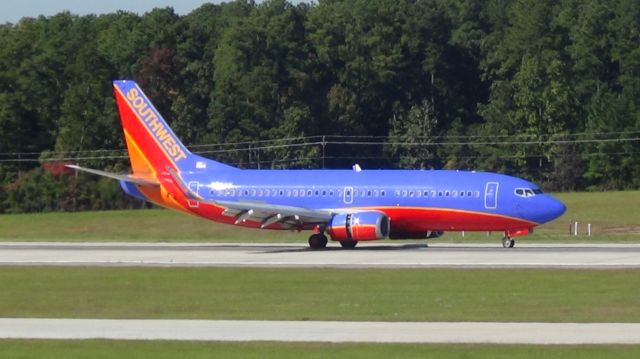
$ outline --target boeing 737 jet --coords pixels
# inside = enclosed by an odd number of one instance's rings
[[[522,179],[500,174],[470,171],[432,170],[361,170],[357,165],[351,170],[244,170],[193,154],[183,145],[136,83],[130,80],[113,81],[113,86],[132,169],[132,174],[117,174],[71,165],[76,169],[119,180],[122,188],[128,195],[167,208],[232,225],[275,230],[313,230],[308,240],[311,249],[325,248],[329,237],[346,248],[354,248],[358,242],[386,239],[421,239],[438,237],[447,231],[498,231],[504,233],[503,247],[514,247],[514,237],[531,233],[535,226],[551,221],[564,213],[565,206],[534,184]]]

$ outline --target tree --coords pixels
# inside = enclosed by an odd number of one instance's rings
[[[407,114],[394,115],[391,120],[391,130],[389,140],[389,152],[398,159],[399,168],[430,169],[439,168],[440,164],[437,157],[436,147],[432,145],[437,139],[438,120],[435,115],[432,104],[429,100],[424,100],[419,104],[412,106]]]

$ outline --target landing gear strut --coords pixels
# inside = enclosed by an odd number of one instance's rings
[[[320,249],[325,248],[328,242],[328,241],[327,237],[323,234],[321,233],[317,233],[310,236],[308,241],[310,248],[315,249]]]
[[[513,248],[515,244],[515,240],[508,236],[504,236],[502,240],[502,244],[504,248]]]

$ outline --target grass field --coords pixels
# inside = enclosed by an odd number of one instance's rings
[[[222,319],[289,320],[462,321],[619,322],[640,322],[640,270],[515,270],[493,269],[482,270],[420,269],[319,269],[157,268],[37,267],[0,267],[0,317]]]
[[[95,212],[0,215],[0,241],[116,241],[177,242],[181,241],[202,242],[305,242],[308,234],[288,231],[263,231],[221,224],[166,210],[153,210],[121,211],[103,211]],[[567,214],[557,220],[541,227],[533,235],[523,238],[524,241],[601,242],[619,242],[640,241],[640,191],[628,191],[624,192],[565,193],[556,195],[568,206]],[[472,234],[468,232],[464,238],[459,233],[451,232],[438,239],[438,242],[455,242],[492,241],[499,243],[501,233],[493,233],[489,239],[485,233]],[[590,237],[583,235],[576,237],[568,237],[568,226],[571,219],[584,224],[592,223],[594,236]],[[582,233],[587,229],[583,224]]]
[[[436,358],[440,359],[485,358],[508,359],[535,358],[565,359],[606,358],[640,358],[640,347],[620,345],[616,346],[605,345],[599,346],[535,346],[513,345],[452,345],[364,344],[296,343],[279,343],[263,342],[241,343],[225,342],[117,341],[95,340],[83,341],[43,340],[0,340],[0,353],[7,358],[91,358],[95,359],[110,358],[151,358],[155,359],[170,358],[312,358],[342,357],[357,358]]]

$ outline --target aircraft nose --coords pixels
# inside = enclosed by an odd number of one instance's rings
[[[550,196],[549,195],[544,205],[545,207],[545,214],[542,223],[545,223],[553,220],[559,217],[566,212],[566,206],[560,201]]]

